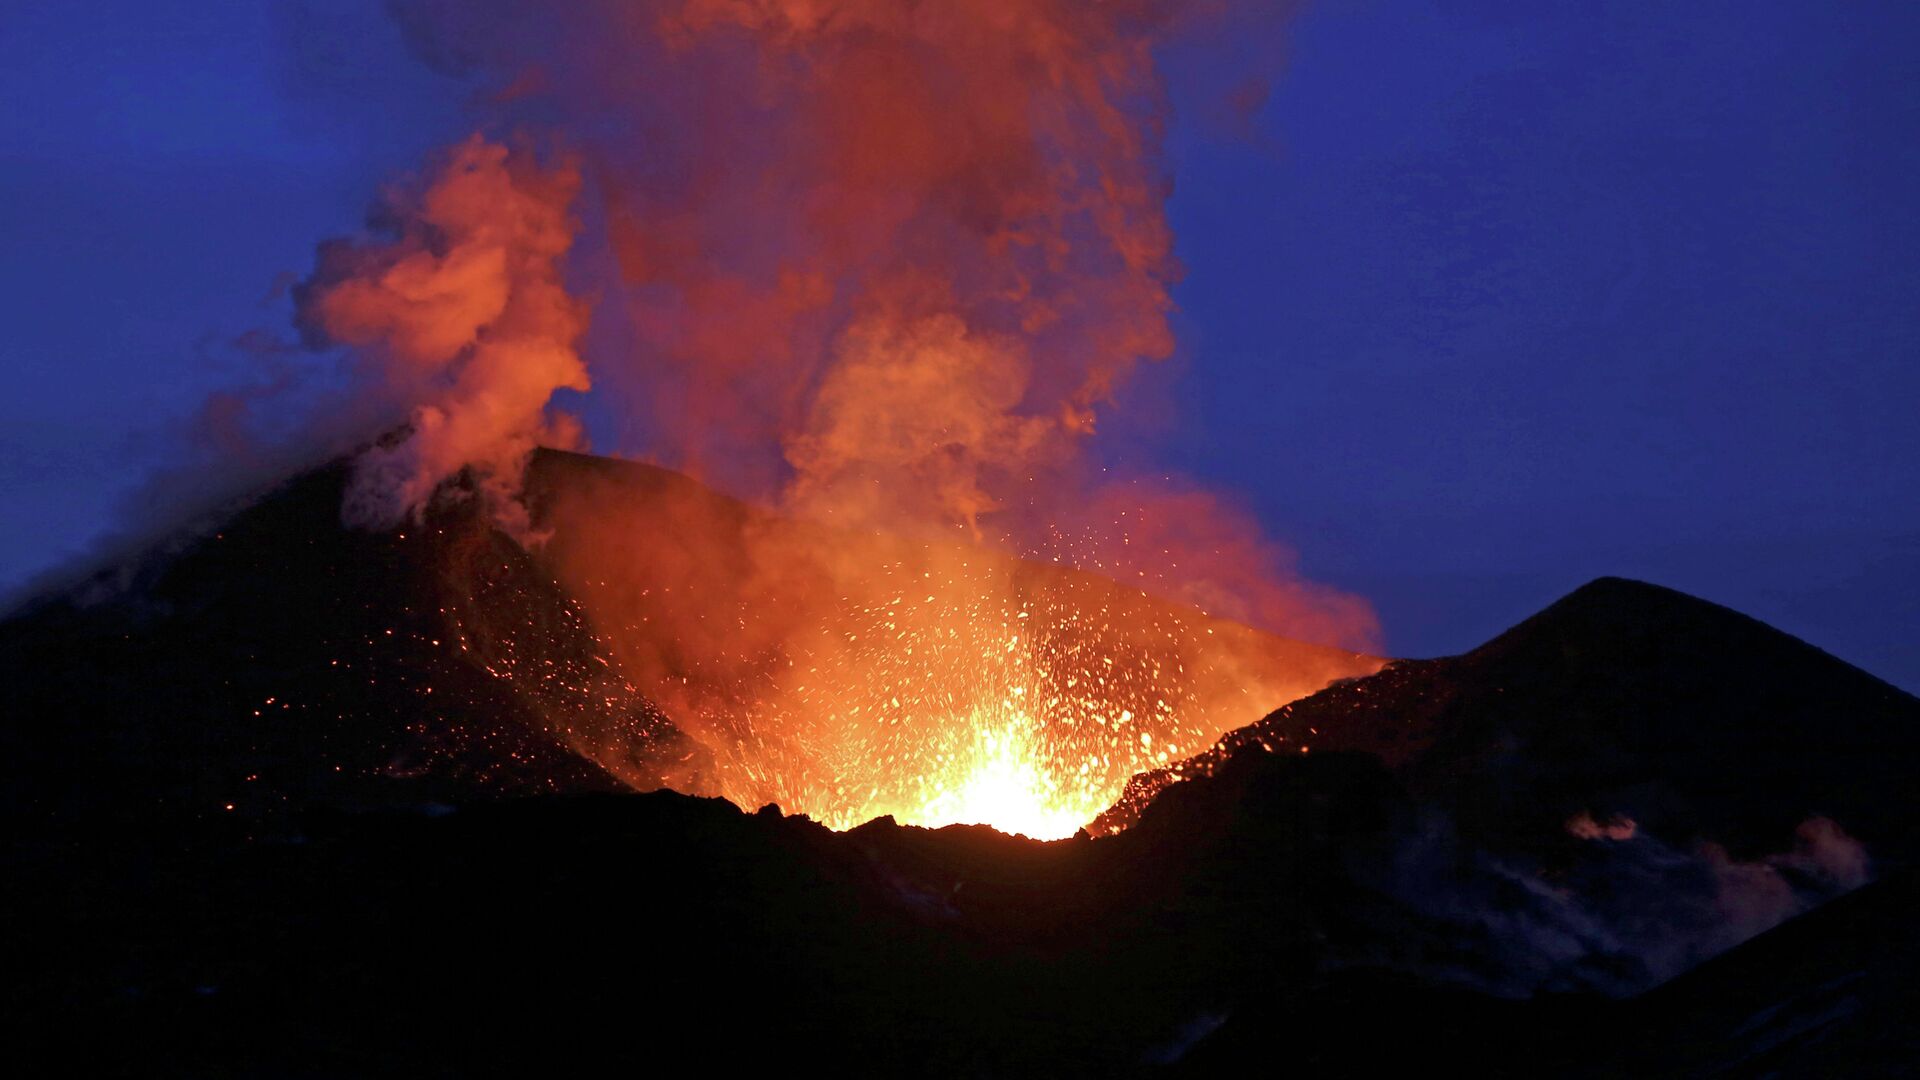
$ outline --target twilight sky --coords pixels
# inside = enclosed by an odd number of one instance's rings
[[[1179,111],[1171,136],[1182,357],[1135,384],[1113,456],[1163,463],[1238,493],[1299,554],[1305,574],[1371,598],[1396,655],[1430,655],[1468,648],[1591,577],[1611,572],[1664,583],[1746,611],[1905,687],[1920,688],[1920,199],[1920,7],[1908,4],[1692,4],[1396,3],[1310,2],[1289,30],[1286,69],[1248,133],[1208,120],[1210,64],[1200,52],[1166,57]],[[377,3],[266,6],[248,0],[10,5],[0,38],[0,287],[9,333],[1,343],[0,590],[85,549],[154,462],[169,456],[192,409],[251,362],[220,344],[245,330],[286,326],[275,283],[310,269],[315,240],[352,230],[380,185],[471,128],[464,87],[411,63]],[[598,448],[622,449],[619,419],[590,413]]]

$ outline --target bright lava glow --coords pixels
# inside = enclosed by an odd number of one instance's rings
[[[972,752],[949,771],[958,777],[952,784],[937,791],[920,808],[905,815],[905,823],[937,828],[949,824],[985,824],[1006,832],[1044,840],[1069,837],[1106,807],[1098,798],[1076,800],[1046,770],[1034,744],[1032,718],[1016,712],[1001,726],[989,726],[976,714]]]
[[[771,530],[740,558],[706,576],[638,561],[627,578],[584,578],[579,587],[605,655],[570,667],[554,662],[535,622],[460,630],[461,642],[486,642],[486,670],[540,697],[553,728],[576,750],[643,791],[661,787],[726,798],[742,808],[775,807],[843,831],[884,816],[908,826],[982,825],[1047,841],[1105,827],[1096,820],[1123,798],[1133,777],[1167,767],[1181,779],[1180,762],[1224,733],[1339,677],[1377,669],[1371,658],[1297,646],[1090,574],[1018,560],[969,546],[893,541],[880,551],[834,547],[846,534]],[[640,705],[672,722],[672,739],[631,738],[624,719],[643,713]],[[593,568],[618,567],[649,546],[594,559]],[[760,567],[764,580],[742,577],[734,563]]]

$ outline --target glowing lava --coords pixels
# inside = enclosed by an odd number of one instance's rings
[[[1177,763],[1230,731],[1334,680],[1377,670],[1375,657],[1288,641],[1094,574],[977,545],[830,528],[765,514],[669,474],[641,470],[574,481],[544,504],[554,534],[539,559],[576,603],[551,630],[512,604],[486,599],[489,561],[474,563],[473,602],[460,606],[461,647],[522,692],[541,699],[551,731],[630,786],[724,797],[747,810],[770,805],[844,830],[885,815],[911,825],[981,824],[1042,839],[1070,836],[1117,801],[1134,775]],[[589,626],[598,652],[570,657],[551,643]]]
[[[1054,776],[1052,765],[1041,756],[1032,719],[1017,712],[1000,724],[977,714],[967,728],[972,734],[970,752],[953,760],[944,774],[949,778],[942,787],[936,780],[935,793],[916,810],[903,811],[900,821],[934,828],[950,824],[985,824],[1004,832],[1045,840],[1070,836],[1104,809],[1112,800],[1064,785]]]
[[[784,631],[775,660],[704,690],[690,681],[661,688],[668,712],[715,754],[717,791],[743,806],[775,804],[841,829],[884,815],[914,825],[983,824],[1044,839],[1068,836],[1112,803],[1131,774],[1157,766],[1219,732],[1204,722],[1183,654],[1207,633],[1165,605],[1111,606],[1119,591],[1094,579],[1036,589],[1023,581],[1016,562],[961,548],[926,548],[907,561],[888,561],[834,581],[840,602]]]

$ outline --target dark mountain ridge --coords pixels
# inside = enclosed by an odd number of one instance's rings
[[[566,742],[625,693],[575,602],[532,560],[457,501],[402,534],[345,534],[336,524],[341,470],[305,476],[112,600],[46,603],[0,625],[6,726],[5,1009],[16,1060],[139,1075],[470,1075],[538,1069],[831,1067],[872,1074],[993,1075],[1451,1068],[1503,1075],[1813,1074],[1912,1067],[1913,1047],[1884,1028],[1920,1001],[1912,964],[1913,804],[1900,781],[1914,770],[1920,702],[1758,622],[1655,586],[1603,578],[1462,657],[1402,663],[1328,687],[1234,733],[1172,777],[1142,775],[1119,808],[1124,832],[1044,844],[978,827],[906,828],[884,819],[841,834],[802,818],[667,792],[636,796]],[[668,720],[639,702],[622,716],[640,753],[691,754]],[[656,469],[592,465],[638,487],[692,483]],[[476,609],[509,613],[527,637],[466,630]],[[536,671],[530,690],[490,670]]]
[[[1877,851],[1909,861],[1920,843],[1920,822],[1910,815],[1909,771],[1920,744],[1920,700],[1805,643],[1739,613],[1657,586],[1612,577],[1591,582],[1481,647],[1448,660],[1398,661],[1373,678],[1347,681],[1281,708],[1180,767],[1181,774],[1207,773],[1245,746],[1263,745],[1281,752],[1348,750],[1377,755],[1421,798],[1449,809],[1463,829],[1503,844],[1537,846],[1576,814],[1631,818],[1637,826],[1677,840],[1711,839],[1743,854],[1776,849],[1801,821],[1816,815],[1836,818]],[[1123,819],[1174,779],[1173,769],[1141,775],[1112,813]]]

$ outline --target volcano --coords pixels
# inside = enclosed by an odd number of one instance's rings
[[[978,686],[911,687],[947,674],[890,652],[827,656],[783,648],[794,606],[825,623],[820,638],[875,631],[902,641],[910,621],[984,628],[968,637],[920,643],[922,656],[957,652],[956,668],[1008,668],[1002,635],[1047,643],[1061,683],[1101,684],[1099,744],[1108,784],[1064,832],[1091,821],[1135,771],[1176,756],[1184,724],[1193,747],[1335,679],[1377,670],[1379,658],[1274,637],[1079,571],[953,544],[863,543],[860,554],[885,561],[852,574],[816,561],[843,544],[833,531],[791,522],[721,495],[673,471],[546,450],[530,463],[527,495],[546,541],[530,552],[495,529],[478,498],[444,498],[419,525],[374,533],[341,527],[339,506],[352,469],[345,461],[297,478],[230,518],[27,606],[0,627],[9,667],[38,674],[7,685],[9,715],[38,718],[8,729],[9,797],[22,812],[87,817],[102,805],[67,782],[82,771],[137,802],[140,818],[267,820],[306,806],[376,807],[504,794],[673,789],[759,806],[769,801],[846,827],[880,815],[818,793],[848,782],[799,750],[835,736],[818,722],[770,737],[773,709],[796,705],[766,669],[821,664],[819,682],[893,677],[830,703],[841,711],[878,713],[874,700],[1047,694],[1048,679],[987,678]],[[777,596],[754,574],[768,549],[782,553]],[[891,717],[894,744],[932,737]],[[989,592],[1014,612],[981,612],[971,597]],[[867,737],[864,754],[901,753]]]
[[[651,691],[666,671],[690,685],[715,673],[606,616],[653,617],[650,589],[724,579],[748,548],[673,553],[675,520],[734,520],[742,537],[793,528],[662,469],[550,452],[534,459],[527,500],[548,537],[530,552],[496,532],[474,501],[442,500],[423,522],[382,533],[339,526],[345,464],[317,471],[133,564],[30,603],[5,622],[7,1013],[18,1058],[152,1075],[470,1075],[511,1069],[811,1067],[966,1075],[1204,1073],[1270,1068],[1454,1067],[1508,1074],[1750,1071],[1797,1075],[1913,1065],[1912,1041],[1888,1029],[1920,996],[1912,971],[1913,805],[1905,785],[1920,748],[1920,700],[1744,616],[1657,586],[1596,581],[1485,645],[1454,658],[1394,662],[1267,636],[1073,570],[984,555],[1044,621],[1050,596],[1227,641],[1232,663],[1194,664],[1195,699],[1251,702],[1222,738],[1138,772],[1115,804],[1075,837],[1046,843],[974,825],[921,828],[891,817],[824,823],[801,806],[739,798],[743,762],[685,707]],[[680,579],[587,577],[569,553],[611,541]]]

